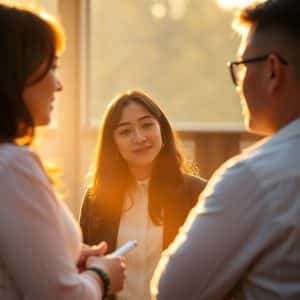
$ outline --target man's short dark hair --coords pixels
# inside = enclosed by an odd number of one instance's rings
[[[255,25],[255,31],[258,32],[271,28],[275,28],[280,30],[292,36],[298,40],[300,37],[300,0],[268,0],[266,1],[250,5],[240,10],[238,14],[236,19],[239,24],[243,25]]]
[[[278,51],[275,46],[282,48],[284,47],[290,53],[286,58],[292,66],[293,65],[297,79],[300,79],[300,59],[299,55],[300,49],[300,0],[268,0],[263,2],[260,1],[245,7],[238,11],[233,23],[233,26],[235,30],[242,33],[244,28],[249,28],[254,29],[254,33],[256,37],[260,36],[260,43],[256,47],[266,48],[269,41],[274,48],[269,50]]]

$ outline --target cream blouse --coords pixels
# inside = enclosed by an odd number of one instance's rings
[[[127,277],[124,290],[117,295],[117,300],[150,300],[149,284],[156,265],[160,257],[163,247],[163,227],[154,224],[149,215],[148,210],[148,192],[149,180],[138,181],[134,187],[126,194],[119,229],[117,241],[117,246],[119,247],[129,240],[137,240],[138,246],[126,255],[127,259]]]

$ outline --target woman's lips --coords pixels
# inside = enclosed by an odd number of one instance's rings
[[[141,153],[146,152],[152,148],[152,146],[147,146],[139,148],[133,150],[133,153],[137,153],[137,154]]]

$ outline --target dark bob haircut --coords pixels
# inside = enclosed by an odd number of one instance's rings
[[[29,144],[34,136],[34,129],[35,125],[32,118],[23,101],[23,92],[25,87],[35,83],[43,78],[51,67],[55,57],[64,49],[64,36],[62,28],[58,21],[43,11],[36,9],[23,6],[12,6],[0,4],[0,67],[0,139],[3,141],[14,141],[16,138],[29,137]],[[43,65],[44,69],[39,77],[33,82],[28,82],[29,78]]]

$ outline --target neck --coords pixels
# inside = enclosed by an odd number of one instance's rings
[[[300,114],[292,114],[290,115],[284,117],[286,118],[280,118],[277,123],[277,127],[274,128],[274,132],[280,131],[279,130],[295,120],[299,118],[300,118]]]
[[[300,103],[299,105],[300,97],[300,93],[299,95],[291,94],[293,95],[288,95],[284,97],[278,101],[278,108],[275,112],[273,116],[274,132],[278,131],[279,130],[298,118],[300,118]]]
[[[150,166],[141,166],[143,167],[135,166],[130,166],[129,168],[131,173],[135,178],[137,180],[143,180],[149,178],[151,175],[152,169],[152,165]]]

